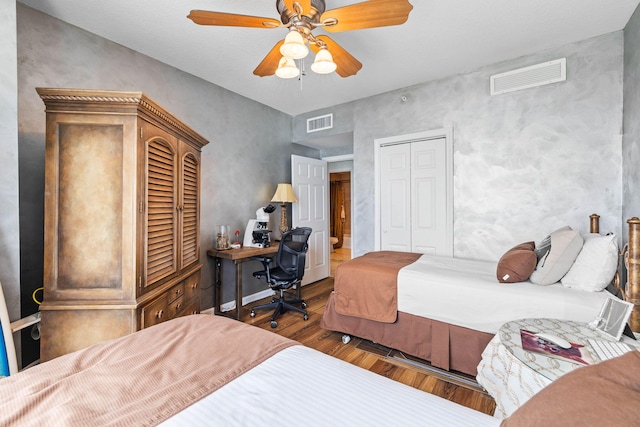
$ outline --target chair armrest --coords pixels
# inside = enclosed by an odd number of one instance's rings
[[[273,258],[264,256],[254,256],[249,259],[259,261],[263,264],[264,271],[257,271],[253,273],[253,276],[259,279],[264,278],[269,283],[271,279],[270,270],[270,264]]]

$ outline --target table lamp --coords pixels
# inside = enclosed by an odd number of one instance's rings
[[[276,191],[271,201],[281,203],[281,208],[280,231],[282,235],[289,229],[288,224],[286,212],[286,203],[293,203],[297,202],[297,199],[292,188],[291,184],[285,183],[279,183],[277,187]]]

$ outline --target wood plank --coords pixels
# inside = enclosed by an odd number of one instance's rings
[[[278,317],[278,327],[273,330],[270,326],[270,318],[273,313],[269,310],[257,311],[254,318],[249,317],[249,310],[245,310],[242,321],[298,341],[302,344],[327,354],[420,390],[431,393],[481,412],[492,415],[495,408],[495,402],[491,396],[447,381],[419,368],[394,362],[356,347],[361,340],[356,337],[347,345],[342,343],[342,333],[325,330],[320,327],[320,322],[328,296],[333,290],[333,277],[325,279],[306,286],[302,289],[302,295],[307,305],[309,321],[303,321],[299,313],[287,312]],[[257,305],[269,302],[270,297],[252,304]]]

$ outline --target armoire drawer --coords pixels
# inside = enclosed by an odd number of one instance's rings
[[[183,316],[196,314],[200,313],[200,300],[198,299],[192,299],[194,300],[187,301],[182,311],[179,315],[179,316]]]
[[[183,281],[178,284],[170,289],[167,293],[168,295],[168,301],[171,302],[180,297],[183,297],[185,294],[185,282]]]
[[[200,271],[196,272],[187,278],[183,281],[184,285],[185,301],[190,301],[195,298],[200,299]]]
[[[174,318],[180,316],[185,305],[184,302],[184,296],[180,296],[169,303],[168,310],[169,317],[166,320]]]
[[[165,293],[156,299],[142,307],[141,312],[141,329],[149,327],[162,322],[171,318],[169,314],[169,307],[168,294]]]

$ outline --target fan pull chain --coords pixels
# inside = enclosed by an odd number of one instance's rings
[[[300,62],[300,73],[298,78],[300,83],[300,91],[304,90],[303,89],[302,78],[304,76],[306,76],[305,64],[304,59],[301,59]]]

